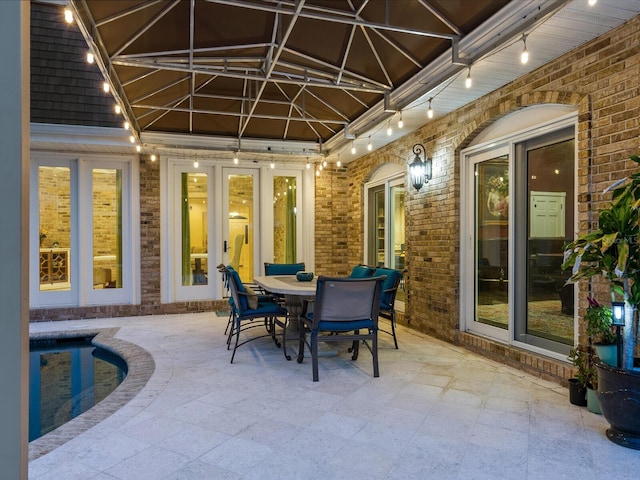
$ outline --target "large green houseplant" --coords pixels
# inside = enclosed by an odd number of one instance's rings
[[[598,276],[605,278],[610,287],[612,300],[624,300],[625,324],[623,328],[623,351],[621,368],[598,364],[598,394],[603,415],[611,425],[606,434],[612,441],[633,448],[640,448],[640,371],[634,371],[634,360],[638,339],[637,310],[640,305],[640,171],[618,182],[606,191],[613,190],[610,205],[599,211],[598,229],[580,236],[565,247],[563,268],[572,268],[572,274],[568,281],[572,283]],[[640,157],[634,155],[629,158],[640,165]]]

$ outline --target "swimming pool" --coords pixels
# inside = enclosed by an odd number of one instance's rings
[[[127,366],[124,360],[111,352],[98,348],[91,344],[91,337],[77,337],[73,338],[55,338],[30,340],[29,416],[29,441],[34,440],[52,431],[88,410],[108,396],[127,376]]]

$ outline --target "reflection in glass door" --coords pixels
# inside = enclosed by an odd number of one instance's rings
[[[226,212],[228,219],[224,236],[224,253],[227,259],[227,263],[238,272],[243,282],[252,282],[254,274],[254,258],[255,237],[258,233],[255,223],[257,202],[255,200],[258,176],[256,171],[245,171],[238,169],[225,169],[224,174],[226,191],[224,195],[227,199]]]
[[[507,155],[501,155],[475,163],[474,170],[475,187],[474,192],[475,234],[475,322],[505,330],[509,325],[509,196],[509,164]]]

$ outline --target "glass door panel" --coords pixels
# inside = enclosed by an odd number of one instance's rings
[[[122,169],[103,169],[92,169],[92,202],[93,222],[93,289],[114,288],[122,288],[122,205]]]
[[[71,290],[71,271],[70,267],[71,245],[71,172],[69,167],[61,167],[39,166],[38,173],[39,243],[39,291],[66,290]]]
[[[475,180],[474,199],[475,225],[475,322],[507,330],[509,325],[509,290],[508,286],[509,258],[509,172],[508,155],[502,155],[475,164],[474,176]]]
[[[378,186],[369,188],[368,192],[369,230],[369,243],[367,251],[367,264],[374,266],[385,266],[385,260],[386,230],[385,189],[385,185]]]
[[[181,270],[182,286],[207,285],[209,272],[208,263],[208,174],[199,172],[181,172],[181,236],[180,240],[181,248]]]
[[[274,259],[274,263],[297,263],[297,257],[297,178],[294,176],[276,176],[273,181],[274,201],[273,211],[274,219],[273,233]]]
[[[405,189],[403,184],[391,185],[390,192],[390,211],[391,213],[389,235],[390,239],[389,246],[389,264],[391,268],[403,271],[405,267]],[[406,298],[405,283],[403,279],[398,289],[395,301],[404,303]]]
[[[546,341],[572,346],[574,342],[574,324],[573,285],[564,285],[571,272],[561,269],[563,258],[563,245],[573,239],[574,211],[574,169],[575,141],[571,138],[565,141],[539,146],[525,147],[528,202],[528,231],[526,248],[528,263],[526,267],[526,315],[520,316],[527,321],[516,322],[516,337],[527,342],[549,348]]]
[[[256,171],[248,171],[224,169],[226,204],[226,216],[227,220],[224,238],[225,254],[227,261],[239,274],[243,282],[252,282],[255,271],[255,255],[254,251],[257,229],[255,224],[257,203],[255,198],[258,181],[258,175]]]

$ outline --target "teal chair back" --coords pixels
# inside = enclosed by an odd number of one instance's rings
[[[365,265],[357,265],[353,267],[349,278],[364,278],[368,277],[373,276],[376,268]]]
[[[278,263],[270,263],[264,262],[265,270],[265,275],[269,276],[280,275],[294,275],[298,272],[305,270],[305,264],[304,262],[288,264]]]

